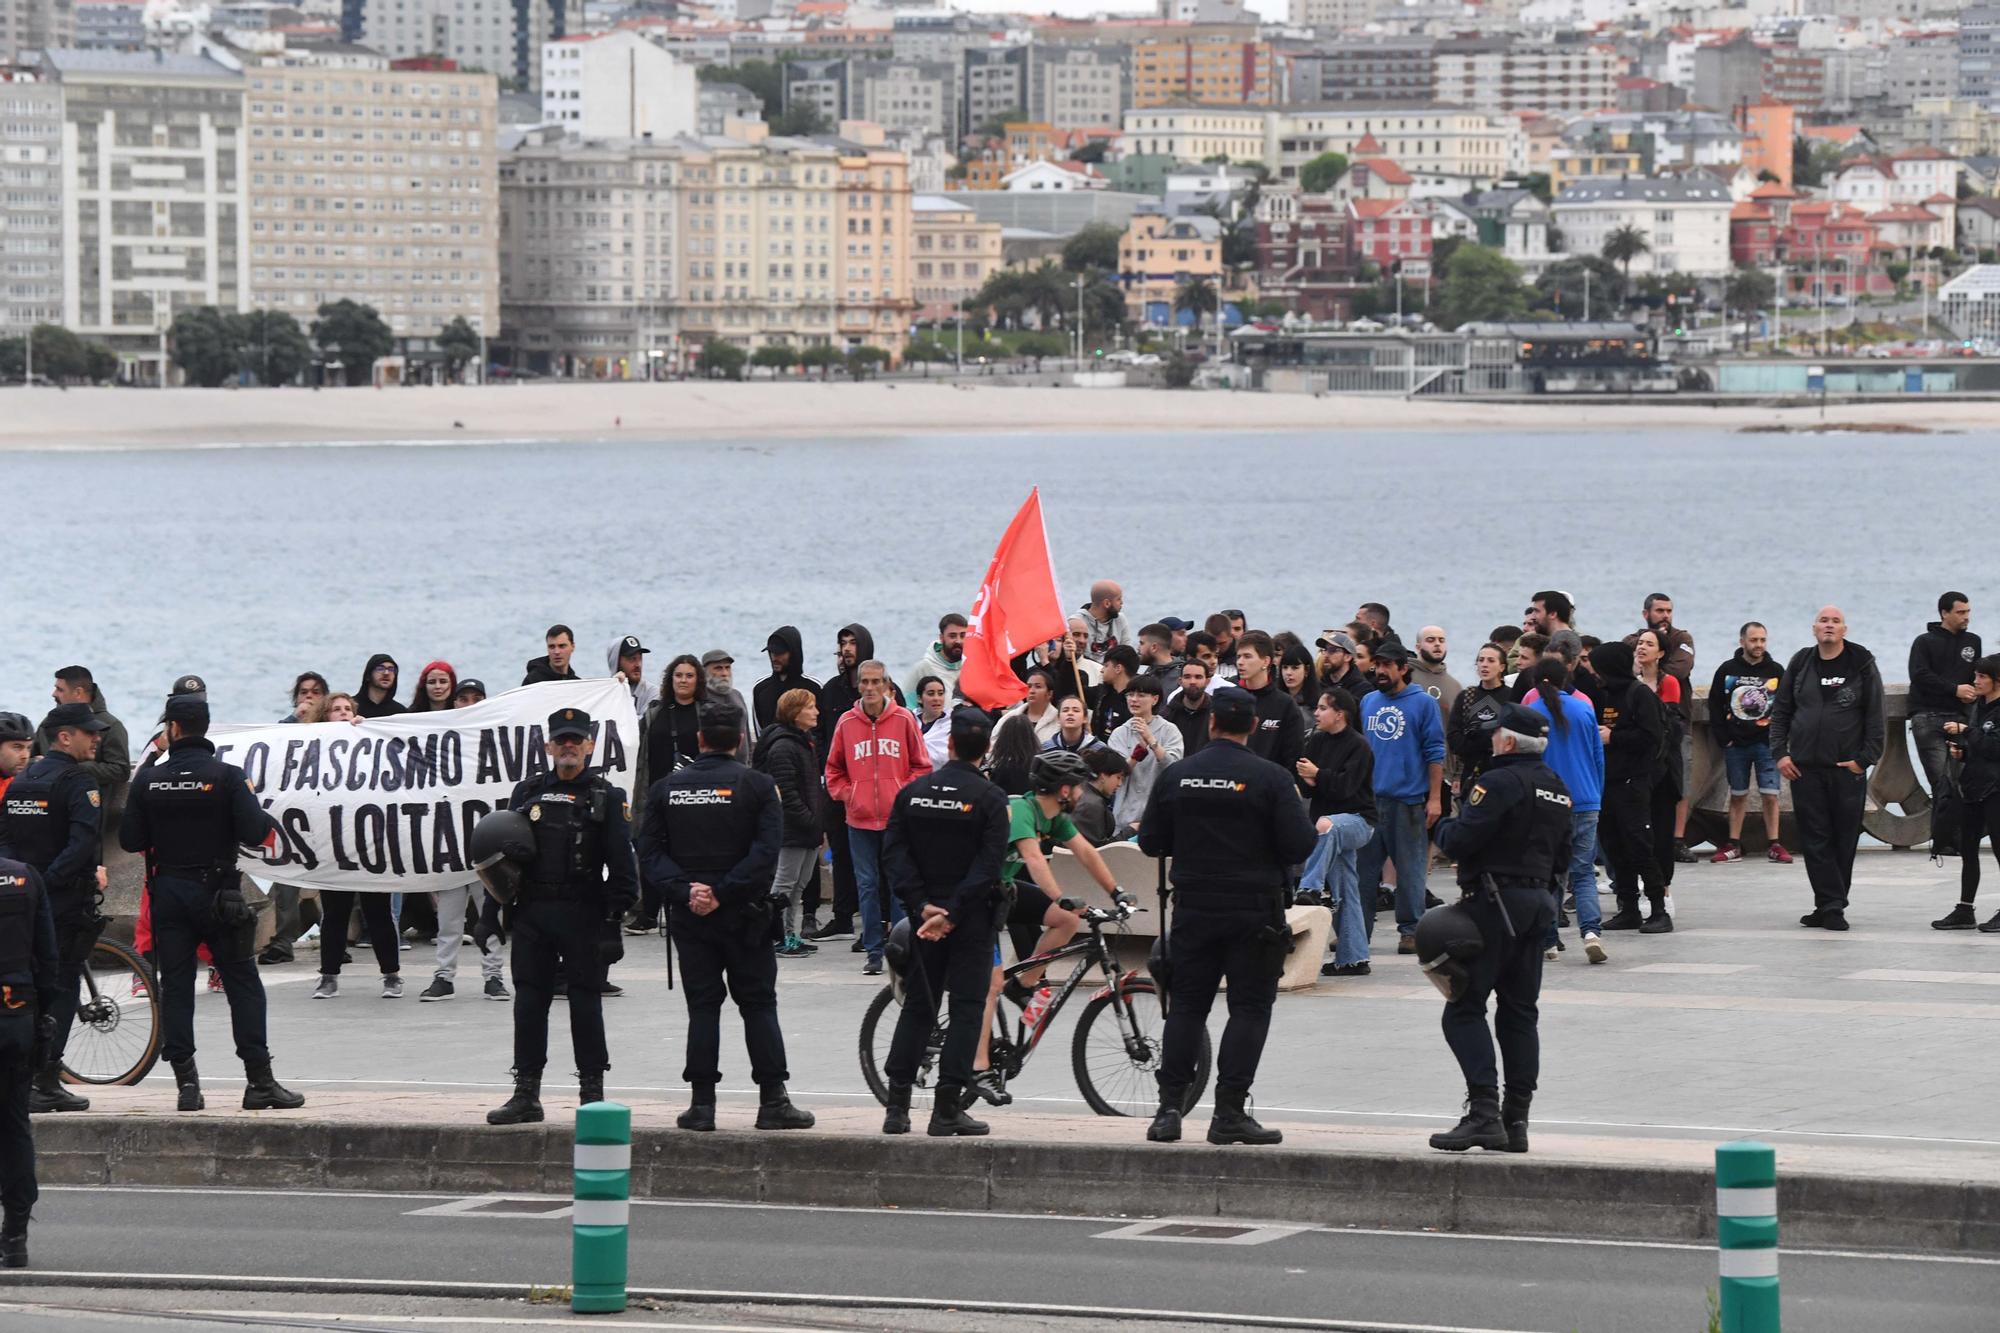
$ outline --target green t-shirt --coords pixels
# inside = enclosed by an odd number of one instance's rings
[[[1010,814],[1009,845],[1001,873],[1003,884],[1014,885],[1020,877],[1024,864],[1017,845],[1020,840],[1031,839],[1041,842],[1065,843],[1078,835],[1078,830],[1067,814],[1059,812],[1053,816],[1045,815],[1037,798],[1032,795],[1016,795],[1009,799]]]

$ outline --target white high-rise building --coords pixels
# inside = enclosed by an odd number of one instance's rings
[[[38,323],[59,323],[63,314],[63,107],[61,86],[31,70],[0,70],[0,126],[6,127],[0,142],[0,172],[7,186],[0,194],[0,335],[18,335]]]
[[[543,44],[541,93],[543,123],[561,126],[567,133],[586,138],[663,139],[699,131],[699,91],[695,68],[629,30],[573,37]]]

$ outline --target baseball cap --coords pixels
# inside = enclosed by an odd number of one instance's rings
[[[168,691],[169,702],[178,699],[189,699],[206,703],[207,691],[205,679],[196,674],[188,673],[175,678]],[[196,720],[195,714],[178,714],[178,720]],[[169,720],[169,715],[164,709],[159,721],[163,723]],[[206,717],[205,711],[201,716]]]
[[[79,729],[89,732],[103,732],[109,730],[109,724],[99,719],[87,703],[65,703],[55,707],[46,715],[42,727],[51,732],[61,728]]]
[[[1326,629],[1316,641],[1316,646],[1324,650],[1345,652],[1352,655],[1356,652],[1356,644],[1351,635],[1341,629]]]
[[[950,731],[952,736],[989,735],[993,728],[992,718],[983,710],[970,706],[961,706],[954,709],[951,714]]]
[[[162,723],[170,721],[189,722],[207,722],[210,716],[209,707],[203,694],[181,694],[168,697],[161,718]]]
[[[1183,618],[1171,617],[1163,617],[1157,622],[1172,631],[1183,632],[1194,628],[1194,622]]]
[[[643,645],[637,636],[627,635],[622,638],[618,647],[618,656],[639,655],[649,654],[650,650]]]
[[[547,738],[553,740],[568,737],[590,737],[591,719],[588,713],[581,709],[565,708],[549,714],[546,731]]]
[[[1232,732],[1246,729],[1254,724],[1256,716],[1256,697],[1246,690],[1236,686],[1225,686],[1211,694],[1210,705],[1213,711],[1211,724]]]
[[[701,666],[706,667],[718,664],[733,664],[733,656],[726,651],[718,648],[707,651],[701,656]]]
[[[476,678],[466,678],[459,682],[454,693],[454,698],[469,692],[476,692],[483,697],[489,694],[482,681]]]
[[[1533,737],[1545,736],[1549,728],[1549,718],[1537,710],[1519,703],[1508,703],[1494,717],[1482,723],[1481,730],[1488,733],[1502,729]]]
[[[1386,639],[1375,645],[1372,650],[1372,658],[1376,663],[1386,662],[1406,665],[1410,660],[1410,655],[1406,646],[1396,639]]]

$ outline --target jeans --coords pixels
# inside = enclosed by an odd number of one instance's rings
[[[1758,791],[1775,799],[1781,791],[1780,779],[1768,740],[1727,745],[1723,750],[1729,792],[1732,797],[1748,797],[1753,771]]]
[[[885,930],[880,861],[883,831],[849,827],[847,839],[852,865],[861,924],[862,948],[871,964],[882,961],[885,939]],[[903,919],[905,912],[900,898],[890,894],[888,926],[892,926]]]
[[[475,886],[466,885],[433,893],[438,920],[435,942],[435,977],[448,981],[455,980],[458,956],[463,942],[467,904]],[[496,936],[481,958],[481,972],[486,979],[502,978],[505,968],[505,956]],[[480,900],[484,903],[485,891],[479,887]]]
[[[1838,767],[1805,767],[1791,785],[1800,843],[1817,910],[1844,913],[1847,908],[1865,801],[1866,777]]]
[[[1933,849],[1949,853],[1954,845],[1955,831],[1949,828],[1940,829],[1936,824],[1936,796],[1945,780],[1948,757],[1948,742],[1941,728],[1946,722],[1962,720],[1961,712],[1923,711],[1914,714],[1909,720],[1909,731],[1932,798],[1933,820],[1931,830]]]
[[[1319,837],[1302,873],[1301,888],[1327,889],[1333,911],[1335,934],[1334,962],[1342,967],[1369,959],[1367,914],[1361,897],[1357,853],[1373,836],[1373,827],[1358,814],[1338,814],[1331,816],[1331,828]]]
[[[1601,933],[1602,921],[1594,870],[1597,848],[1598,811],[1573,811],[1571,859],[1567,870],[1568,886],[1576,901],[1576,924],[1580,937]],[[1553,916],[1543,947],[1554,947],[1558,937],[1558,930]]]
[[[1424,802],[1406,803],[1377,794],[1377,823],[1372,838],[1358,851],[1357,868],[1367,909],[1369,934],[1373,928],[1375,891],[1385,862],[1393,862],[1397,872],[1395,907],[1398,935],[1412,936],[1424,910],[1430,844]]]

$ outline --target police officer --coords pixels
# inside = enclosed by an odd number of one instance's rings
[[[1468,1085],[1468,1111],[1456,1128],[1430,1137],[1432,1147],[1457,1152],[1471,1147],[1526,1152],[1528,1110],[1538,1079],[1537,1003],[1543,964],[1542,948],[1570,862],[1572,801],[1564,782],[1543,762],[1549,719],[1537,710],[1511,703],[1485,726],[1492,736],[1493,763],[1474,781],[1458,814],[1438,824],[1434,837],[1439,849],[1458,862],[1458,882],[1465,895],[1458,904],[1427,913],[1416,934],[1419,962],[1447,999],[1441,1026]],[[1506,1098],[1500,1101],[1492,1037],[1485,1021],[1488,996],[1498,992],[1496,1027],[1506,1075]]]
[[[306,1099],[275,1082],[267,1039],[267,1003],[255,959],[255,913],[242,895],[238,848],[274,845],[278,827],[261,806],[241,769],[218,759],[208,736],[210,717],[205,691],[170,695],[162,714],[167,751],[135,775],[119,829],[120,846],[146,858],[152,927],[162,998],[165,1055],[175,1075],[180,1111],[205,1109],[194,1056],[194,991],[197,947],[206,944],[224,986],[237,1054],[246,1069],[244,1110],[297,1109]]]
[[[648,791],[640,838],[640,859],[647,896],[667,902],[669,932],[683,972],[689,1018],[683,1078],[692,1086],[691,1104],[676,1120],[683,1130],[715,1130],[715,1088],[720,1079],[720,1014],[725,995],[733,999],[743,1019],[752,1073],[761,1093],[756,1128],[772,1130],[811,1128],[816,1117],[789,1102],[786,1055],[777,1013],[773,885],[782,838],[782,813],[776,783],[733,757],[742,737],[743,713],[732,704],[709,703],[698,714],[698,756],[692,763],[653,783]]]
[[[1211,1144],[1276,1144],[1282,1132],[1262,1127],[1244,1108],[1265,1042],[1289,936],[1283,916],[1292,867],[1306,861],[1316,837],[1290,775],[1245,747],[1257,724],[1257,698],[1233,685],[1215,692],[1210,703],[1210,741],[1201,751],[1168,767],[1158,780],[1140,827],[1139,845],[1151,857],[1170,857],[1175,905],[1167,944],[1169,996],[1159,1083],[1160,1105],[1146,1137],[1155,1142],[1178,1142],[1202,1033],[1219,984],[1227,977],[1229,1015],[1217,1058],[1216,1108],[1206,1136]]]
[[[60,1078],[61,1059],[76,1011],[83,964],[101,929],[97,908],[105,882],[101,861],[101,793],[96,780],[82,765],[96,756],[106,724],[87,704],[63,703],[52,710],[41,724],[51,743],[48,752],[33,761],[10,783],[0,803],[0,849],[39,871],[47,888],[61,955],[53,1009],[57,1032],[33,1083],[30,1106],[35,1113],[87,1110],[90,1101],[65,1091]]]
[[[881,850],[885,880],[906,906],[914,937],[910,956],[901,969],[906,980],[902,1007],[885,1065],[890,1091],[883,1132],[901,1135],[910,1131],[909,1103],[921,1053],[934,1027],[941,991],[949,996],[949,1018],[928,1132],[931,1136],[984,1135],[989,1127],[964,1113],[972,1096],[973,1062],[981,1033],[995,950],[994,926],[1002,866],[1008,850],[1009,806],[1005,793],[975,770],[988,748],[992,724],[985,712],[963,706],[951,714],[948,763],[902,788],[893,803]]]
[[[524,814],[533,827],[534,858],[524,869],[518,896],[505,910],[505,927],[512,932],[512,971],[514,979],[514,1093],[506,1103],[486,1115],[488,1124],[503,1125],[543,1121],[540,1086],[547,1055],[549,1011],[559,983],[566,982],[572,1040],[583,1105],[603,1100],[604,1073],[610,1066],[602,1012],[602,987],[612,951],[623,956],[616,925],[638,896],[629,804],[602,773],[588,770],[594,747],[592,718],[583,709],[563,708],[548,716],[545,735],[551,771],[516,784],[508,809]],[[474,938],[483,954],[492,936],[502,933],[502,910],[496,898],[488,896]]]
[[[41,1064],[37,1051],[53,1039],[59,953],[48,899],[40,874],[22,861],[0,858],[0,1268],[27,1267],[27,1232],[32,1208],[38,1198],[34,1146],[29,1116],[31,1079]]]

